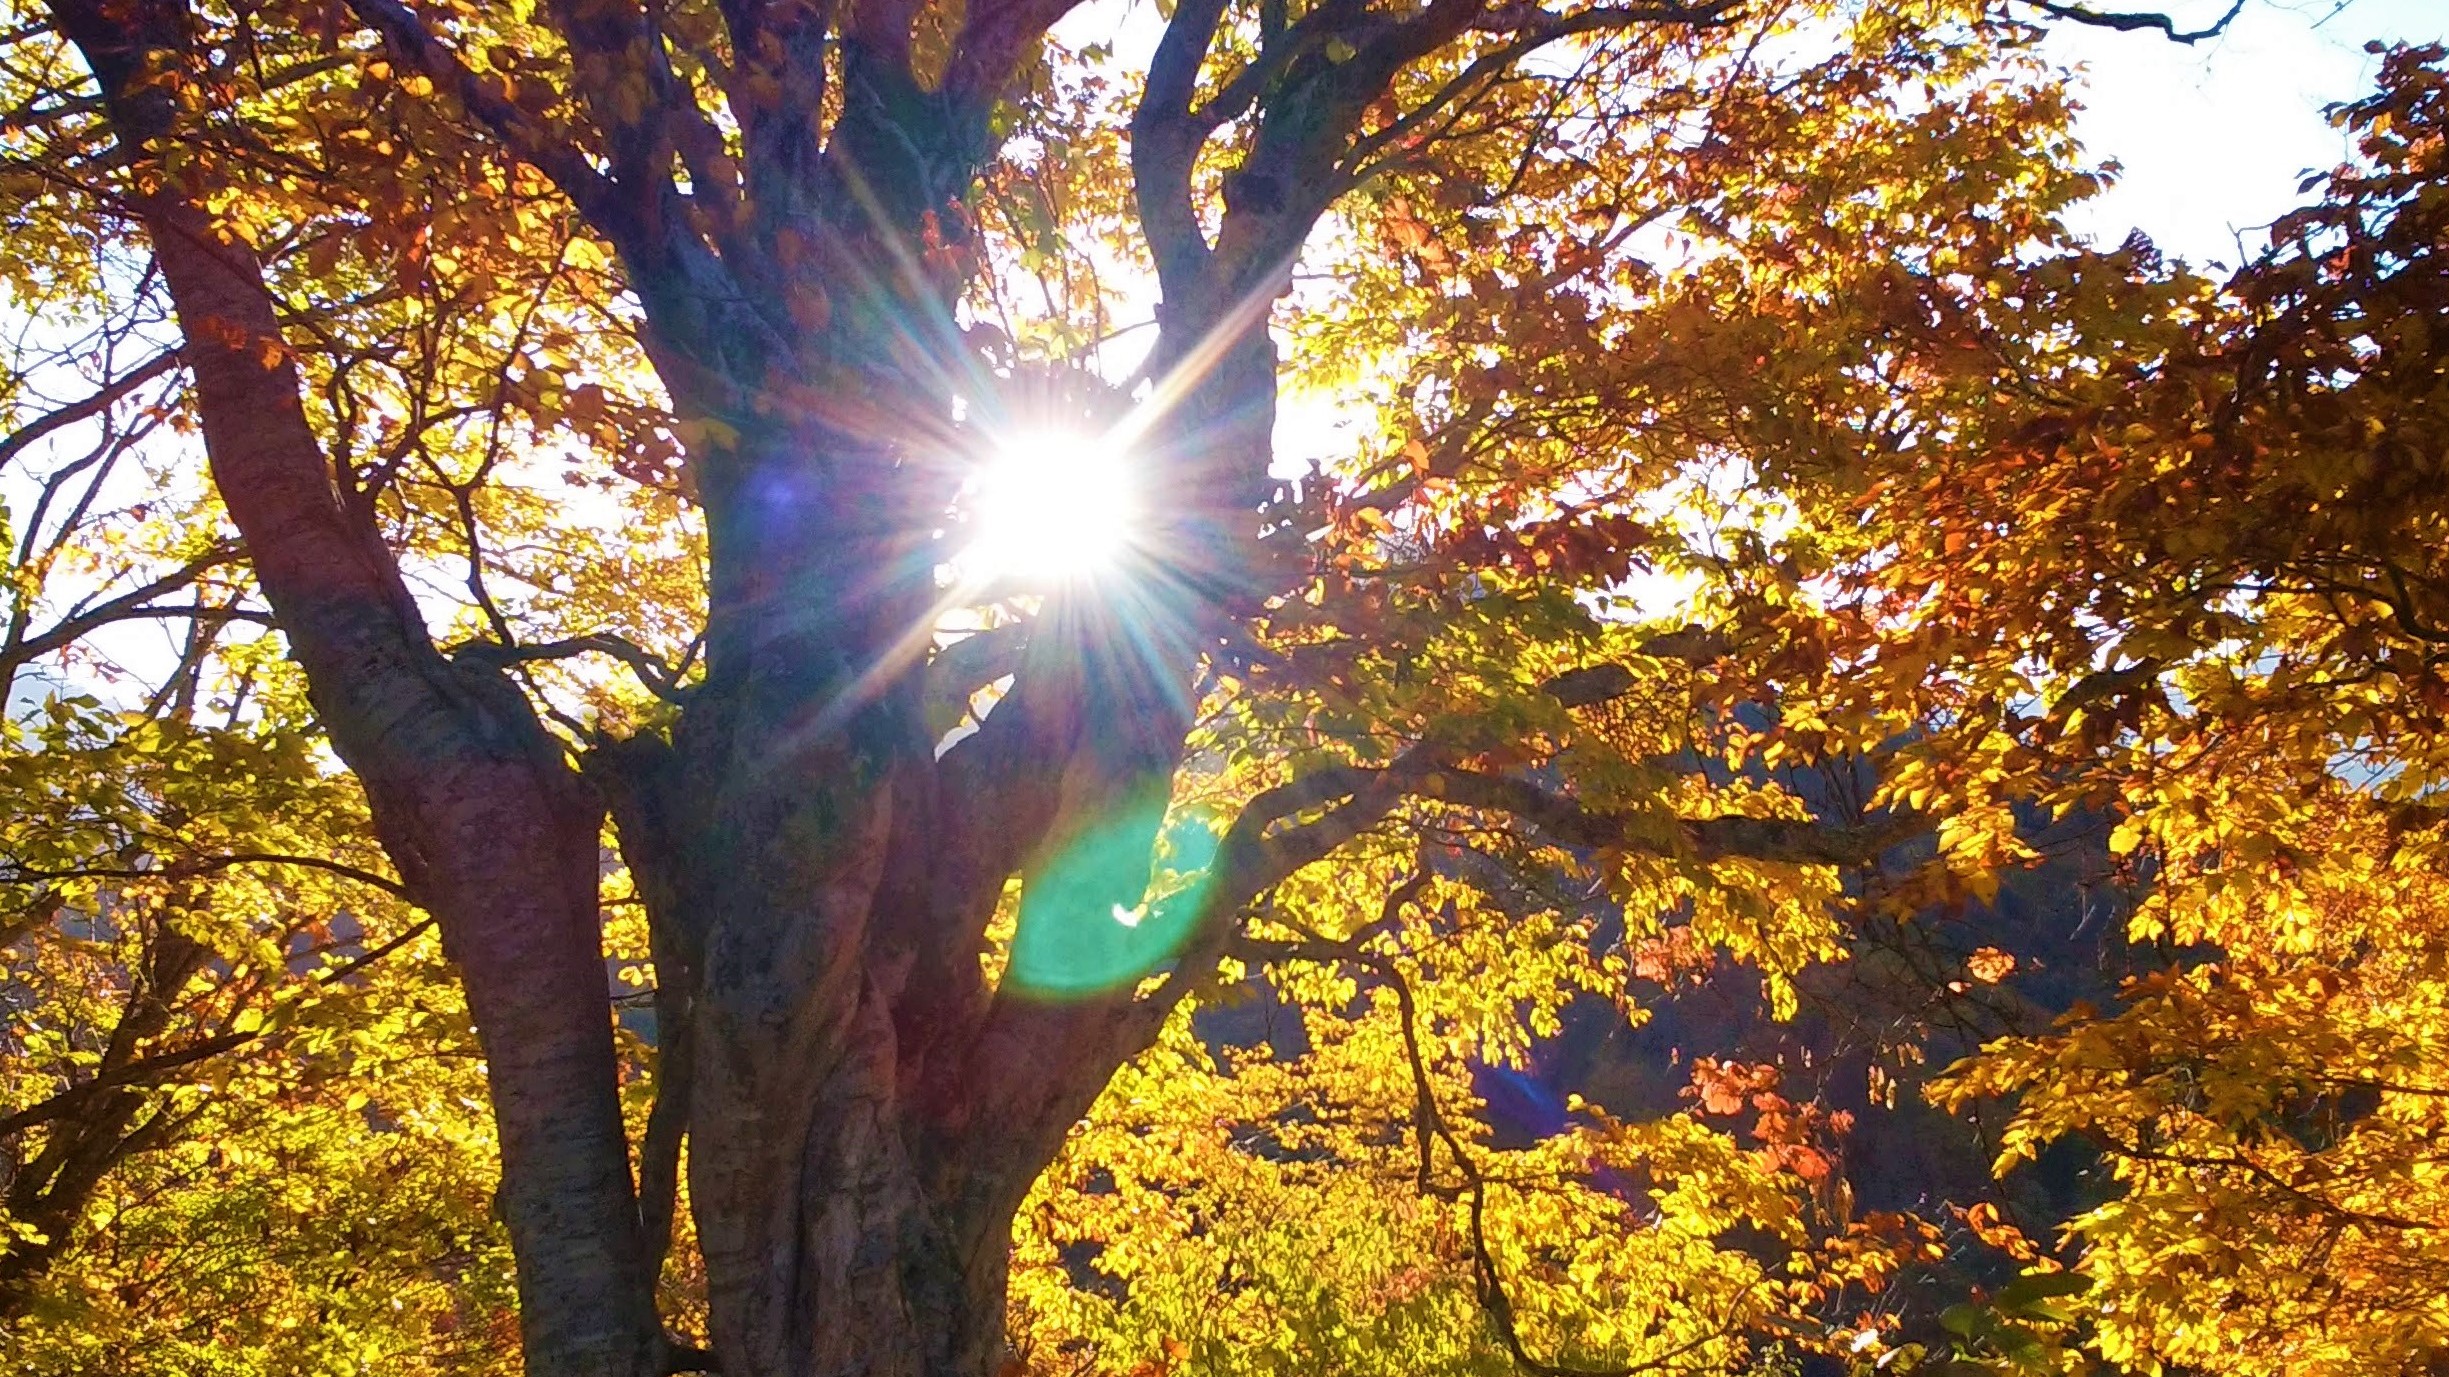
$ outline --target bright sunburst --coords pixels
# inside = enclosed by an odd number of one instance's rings
[[[1052,583],[1084,578],[1111,564],[1130,542],[1140,510],[1132,472],[1121,447],[1097,436],[1048,430],[1013,436],[1000,446],[969,482],[962,500],[973,536],[958,559],[962,574],[969,579],[989,582]]]

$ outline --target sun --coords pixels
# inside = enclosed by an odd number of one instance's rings
[[[1001,443],[965,486],[960,501],[971,536],[956,561],[961,574],[969,580],[1030,585],[1062,583],[1091,577],[1111,565],[1130,545],[1140,513],[1132,466],[1119,446],[1098,435],[1043,430],[1013,436]]]

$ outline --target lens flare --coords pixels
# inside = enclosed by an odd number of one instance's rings
[[[1118,447],[1096,436],[1059,432],[1019,434],[1004,443],[971,480],[961,501],[974,535],[958,559],[962,571],[974,580],[1055,583],[1090,577],[1110,565],[1129,545],[1139,512],[1131,467]]]
[[[1174,957],[1202,913],[1221,835],[1204,816],[1182,814],[1167,820],[1159,810],[1125,810],[1086,830],[1026,881],[1005,979],[1010,988],[1045,1001],[1078,999],[1126,988],[1161,969]]]

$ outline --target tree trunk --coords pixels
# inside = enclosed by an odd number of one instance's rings
[[[928,1031],[974,1017],[980,987],[973,945],[930,941],[950,927],[982,929],[1000,883],[944,886],[961,868],[937,845],[935,765],[922,714],[923,664],[891,642],[924,612],[926,565],[888,580],[876,571],[909,564],[905,525],[844,494],[843,474],[860,472],[858,444],[818,427],[789,427],[781,434],[751,435],[733,460],[742,500],[709,502],[719,560],[707,683],[685,710],[668,752],[634,746],[615,766],[615,821],[669,955],[659,954],[659,981],[686,981],[686,1066],[689,1178],[717,1354],[726,1377],[928,1377],[990,1373],[1002,1336],[1006,1230],[962,1202],[923,1088]],[[915,989],[927,1012],[912,1027],[902,997]],[[965,983],[943,965],[950,949],[968,960]]]
[[[484,1053],[503,1162],[500,1204],[517,1258],[524,1354],[532,1377],[650,1377],[661,1367],[661,1341],[629,1172],[598,927],[598,835],[602,812],[516,688],[496,674],[451,663],[436,650],[365,505],[338,491],[300,400],[301,379],[282,340],[274,302],[252,249],[215,221],[194,189],[166,176],[158,187],[127,198],[153,249],[180,325],[211,471],[335,748],[365,785],[376,825],[412,896],[438,918],[446,951],[458,965]],[[142,175],[160,175],[153,155],[176,131],[177,105],[153,74],[191,61],[190,14],[178,0],[62,0],[53,11],[97,78],[119,139]]]
[[[753,1377],[978,1377],[993,1371],[1002,1346],[1010,1210],[979,1210],[959,1195],[965,1173],[930,1160],[933,1137],[913,1114],[895,1077],[896,1043],[882,992],[868,984],[838,1022],[814,1066],[794,1066],[752,1028],[727,1021],[707,1043],[698,1063],[703,1091],[691,1175],[715,1331],[726,1374]],[[740,1074],[710,1084],[726,1061]]]

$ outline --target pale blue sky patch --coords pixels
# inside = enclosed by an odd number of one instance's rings
[[[2232,267],[2261,243],[2260,228],[2309,198],[2296,189],[2308,173],[2333,169],[2352,152],[2347,137],[2323,118],[2323,107],[2369,94],[2379,67],[2366,42],[2438,42],[2449,29],[2449,2],[2427,0],[2253,0],[2222,36],[2185,47],[2153,35],[2058,24],[2040,48],[2051,60],[2085,68],[2077,133],[2090,157],[2119,162],[2123,171],[2112,189],[2071,215],[2077,229],[2107,247],[2138,228],[2170,255]],[[2173,0],[2168,6],[2100,4],[2099,9],[2162,10],[2184,28],[2214,22],[2228,0]]]

